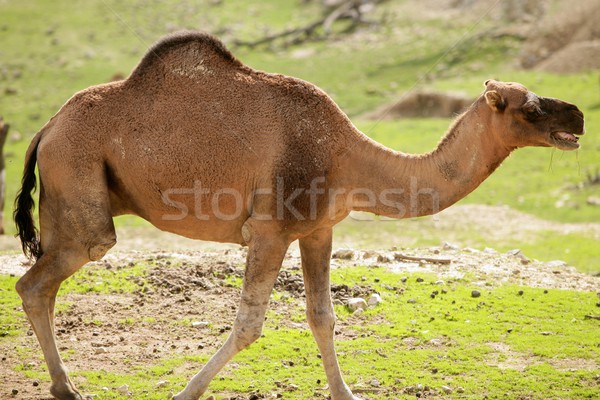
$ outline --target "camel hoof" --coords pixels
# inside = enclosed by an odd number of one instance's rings
[[[50,393],[58,400],[87,400],[90,398],[82,396],[80,392],[75,389],[70,382],[66,384],[62,384],[52,385],[50,389]]]

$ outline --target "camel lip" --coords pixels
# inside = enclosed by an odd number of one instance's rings
[[[555,131],[550,134],[551,144],[555,147],[562,150],[573,150],[577,149],[581,146],[578,142],[579,136],[584,134],[584,132],[576,133],[564,131]]]

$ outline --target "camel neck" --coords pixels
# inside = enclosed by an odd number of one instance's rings
[[[406,154],[389,149],[366,137],[351,152],[348,162],[354,166],[348,170],[357,171],[349,180],[348,191],[348,202],[352,210],[369,212],[395,218],[407,218],[434,214],[457,202],[475,189],[508,157],[512,150],[501,146],[494,140],[493,132],[488,132],[486,128],[490,123],[478,111],[482,105],[477,103],[458,118],[436,149],[426,154],[418,155]]]

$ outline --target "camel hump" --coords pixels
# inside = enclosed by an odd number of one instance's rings
[[[213,67],[223,68],[224,66],[239,67],[243,66],[224,45],[219,39],[207,33],[196,31],[188,30],[173,33],[162,38],[151,47],[131,74],[129,80],[150,75],[164,76],[166,72],[185,74],[190,70],[197,71]]]

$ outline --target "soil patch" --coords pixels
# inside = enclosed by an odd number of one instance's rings
[[[473,99],[463,94],[457,93],[443,93],[427,91],[414,91],[406,94],[398,101],[392,104],[386,105],[362,117],[366,119],[377,120],[391,120],[401,118],[448,118],[457,116],[465,110],[473,101]]]

